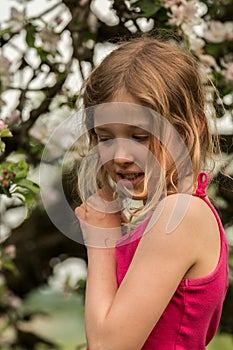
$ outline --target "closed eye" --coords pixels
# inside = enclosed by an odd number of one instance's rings
[[[109,136],[101,136],[97,135],[97,138],[98,142],[104,142],[113,140],[113,138]]]
[[[133,139],[134,139],[140,142],[144,142],[149,140],[149,136],[147,135],[133,135]]]
[[[147,135],[132,135],[132,138],[137,141],[140,142],[145,142],[149,140],[149,136]],[[113,137],[109,136],[106,135],[106,136],[97,135],[98,142],[102,142],[111,141],[114,139]]]

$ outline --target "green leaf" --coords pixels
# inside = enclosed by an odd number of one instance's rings
[[[86,31],[83,36],[83,38],[85,42],[89,40],[93,40],[95,41],[97,37],[97,33]]]
[[[38,54],[42,62],[43,62],[47,60],[48,52],[47,52],[41,47],[37,47],[36,50],[37,50],[37,54]]]
[[[13,263],[9,261],[7,262],[3,262],[3,268],[6,270],[13,272],[15,274],[17,274],[17,269],[14,263]]]
[[[22,160],[17,163],[12,163],[12,168],[11,166],[12,171],[14,171],[16,175],[16,179],[26,178],[24,177],[26,177],[28,173],[29,167],[25,160]]]
[[[35,198],[32,192],[28,192],[28,190],[18,189],[16,189],[14,193],[15,196],[19,199],[20,199],[23,204],[24,204],[29,208],[30,208],[34,205],[35,201]],[[27,216],[28,218],[28,215]]]
[[[36,27],[31,24],[29,24],[28,26],[27,24],[26,31],[26,42],[28,46],[28,47],[33,48],[35,47],[35,35],[37,31],[36,32]]]
[[[6,161],[1,163],[0,164],[0,171],[6,169],[8,169],[11,163],[11,162]]]
[[[5,143],[4,142],[0,140],[0,154],[3,153],[4,153],[5,149]]]
[[[15,162],[7,161],[1,163],[0,166],[0,170],[4,170],[5,169],[9,170],[9,172],[14,172],[16,175],[15,180],[22,179],[27,177],[29,167],[25,160],[20,160],[19,162]]]
[[[5,128],[1,130],[0,133],[0,137],[12,137],[13,136],[10,130],[6,128]]]
[[[160,1],[152,0],[137,0],[133,5],[133,7],[139,7],[143,13],[145,17],[151,17],[157,13],[160,10],[161,6]]]
[[[21,187],[25,188],[29,190],[34,194],[38,194],[40,190],[39,186],[35,183],[30,180],[26,179],[21,179],[17,180],[17,179],[13,182],[16,184],[20,187]],[[25,194],[23,193],[22,193],[23,195]]]
[[[11,32],[11,28],[10,27],[0,30],[0,37],[5,36],[3,35],[7,34]]]
[[[82,279],[80,279],[77,281],[77,285],[82,288],[85,288],[86,286],[86,280],[81,278]]]

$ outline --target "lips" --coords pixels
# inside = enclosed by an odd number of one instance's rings
[[[118,178],[119,181],[124,182],[129,182],[133,185],[135,185],[140,182],[140,181],[144,179],[144,173],[142,172],[117,172]]]
[[[140,172],[136,173],[118,173],[118,177],[119,176],[123,179],[130,180],[128,181],[134,180],[140,176],[144,175],[144,173]]]

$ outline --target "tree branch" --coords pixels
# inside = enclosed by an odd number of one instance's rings
[[[52,100],[61,89],[69,73],[71,62],[69,62],[64,73],[60,73],[60,77],[59,75],[57,81],[53,86],[46,89],[47,94],[45,98],[42,102],[38,108],[34,109],[30,112],[30,116],[29,119],[22,124],[22,127],[26,133],[27,133],[29,129],[30,129],[41,114],[48,112],[50,104]]]
[[[63,4],[63,1],[61,0],[60,1],[44,11],[38,15],[30,18],[29,17],[28,21],[32,21],[36,19],[40,18],[52,11],[59,6]]]

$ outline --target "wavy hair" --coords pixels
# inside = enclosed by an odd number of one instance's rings
[[[153,38],[143,37],[122,43],[113,51],[93,70],[83,86],[81,95],[86,112],[84,122],[88,130],[88,135],[86,139],[87,152],[84,156],[91,161],[87,161],[86,166],[80,169],[79,180],[79,189],[81,197],[85,201],[84,188],[90,187],[93,191],[105,185],[112,186],[103,168],[98,171],[98,176],[95,180],[91,168],[98,167],[99,162],[98,152],[91,151],[97,143],[97,139],[94,129],[94,106],[112,101],[120,91],[126,91],[137,100],[139,104],[157,113],[167,120],[178,132],[186,146],[192,165],[192,188],[196,186],[198,173],[206,167],[208,159],[213,159],[214,149],[214,144],[206,112],[206,93],[198,71],[198,64],[191,54],[171,43]],[[166,144],[160,141],[160,161],[163,171],[162,175],[166,181],[168,194],[179,192],[178,185],[178,174],[179,170],[174,162],[168,166]],[[160,192],[153,196],[153,202],[160,197],[162,189],[160,187]],[[153,138],[151,138],[150,151],[154,152]],[[179,164],[182,168],[186,159],[182,159]],[[150,176],[148,171],[145,178]]]

